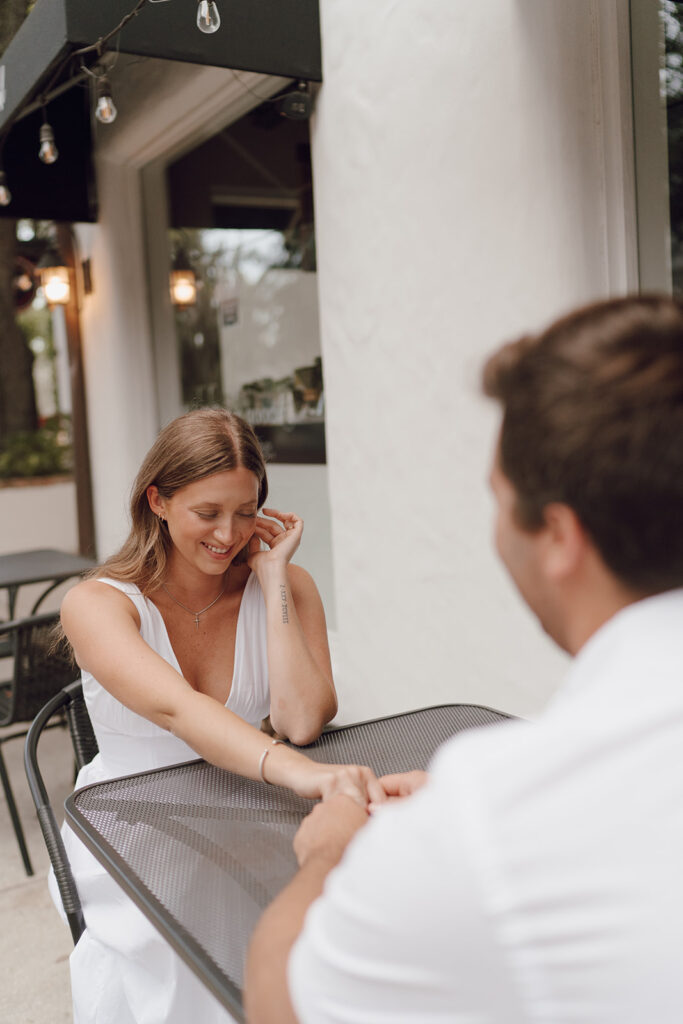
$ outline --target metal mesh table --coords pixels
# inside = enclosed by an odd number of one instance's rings
[[[69,797],[65,804],[67,820],[83,841],[189,965],[239,1022],[243,1020],[240,993],[248,941],[260,914],[297,871],[291,842],[303,816],[311,809],[311,803],[282,788],[261,785],[199,760],[85,787]],[[500,722],[508,716],[479,706],[448,704],[328,731],[304,752],[316,761],[368,764],[378,775],[426,767],[437,746],[461,730]]]

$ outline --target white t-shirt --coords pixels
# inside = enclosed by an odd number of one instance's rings
[[[586,644],[574,662],[563,689],[537,723],[513,722],[470,733],[446,743],[434,758],[430,782],[411,799],[382,808],[352,842],[340,865],[330,874],[322,897],[311,907],[289,963],[289,986],[300,1024],[528,1024],[681,1024],[683,1013],[683,590],[677,590],[631,605],[613,618]]]

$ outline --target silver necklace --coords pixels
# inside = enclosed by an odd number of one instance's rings
[[[216,604],[225,591],[225,585],[217,597],[213,600],[204,608],[196,612],[192,610],[173,596],[168,589],[165,584],[162,583],[162,587],[169,597],[179,606],[194,616],[197,630],[199,629],[199,617]]]

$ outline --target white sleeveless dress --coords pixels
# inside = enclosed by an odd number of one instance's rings
[[[86,929],[70,957],[74,1024],[226,1024],[233,1019],[214,998],[65,824],[62,833],[83,907]],[[190,760],[198,755],[183,741],[123,706],[87,672],[82,673],[83,691],[99,746],[99,754],[79,772],[75,787]],[[237,622],[233,679],[226,707],[256,727],[269,713],[265,602],[256,577],[252,572],[244,590]],[[134,585],[104,578],[100,580],[126,593],[139,612],[141,637],[172,666],[180,671],[161,613]],[[63,911],[52,871],[48,880],[55,905]]]

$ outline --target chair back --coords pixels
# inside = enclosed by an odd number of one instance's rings
[[[78,674],[78,669],[67,647],[55,646],[55,631],[59,618],[58,612],[49,612],[11,621],[0,623],[0,638],[7,637],[14,657],[13,679],[2,686],[2,698],[0,702],[0,727],[32,720],[48,699],[73,680]]]
[[[55,874],[62,902],[75,945],[81,935],[85,926],[80,900],[61,835],[38,763],[38,742],[43,731],[54,714],[64,711],[68,720],[77,764],[79,768],[90,761],[99,750],[84,701],[81,682],[77,680],[66,686],[50,699],[39,712],[29,728],[25,745],[24,762],[28,782],[45,842]]]

